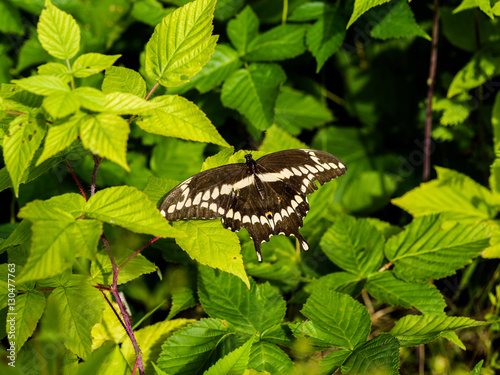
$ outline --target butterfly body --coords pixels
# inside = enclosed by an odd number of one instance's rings
[[[296,236],[303,250],[307,251],[309,247],[299,230],[309,209],[306,195],[317,190],[316,180],[322,185],[332,179],[340,176],[346,172],[346,167],[338,158],[326,152],[306,149],[294,149],[272,153],[255,160],[249,154],[245,155],[246,162],[226,165],[201,172],[178,185],[167,194],[160,205],[160,211],[165,218],[170,221],[189,219],[212,219],[221,218],[224,227],[236,232],[243,228],[247,229],[254,243],[259,262],[263,261],[259,247],[274,235]]]

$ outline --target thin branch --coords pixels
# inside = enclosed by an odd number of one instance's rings
[[[148,94],[145,99],[146,101],[149,100],[150,97],[157,88],[159,86],[159,82],[156,82],[155,84]]]
[[[87,202],[87,198],[85,193],[77,177],[69,163],[65,158],[65,163],[67,166],[70,172],[78,186],[82,195]]]
[[[125,265],[136,256],[152,243],[161,238],[162,237],[157,237],[152,239],[142,247],[133,254],[119,266],[118,271],[118,272],[122,270]]]
[[[427,102],[426,117],[425,131],[424,154],[423,178],[424,182],[429,180],[430,172],[430,148],[432,124],[432,99],[434,95],[434,88],[436,71],[438,47],[439,15],[439,0],[434,0],[433,32],[432,35],[432,45],[430,67],[428,82],[429,87],[428,88]]]
[[[283,5],[282,20],[282,24],[286,24],[287,17],[288,11],[288,0],[283,0]]]
[[[97,155],[93,155],[94,159],[94,167],[92,175],[91,192],[91,196],[93,196],[95,194],[96,184],[97,173],[99,166],[103,159],[103,158],[98,157]]]

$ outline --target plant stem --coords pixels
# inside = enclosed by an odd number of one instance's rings
[[[430,174],[430,148],[432,124],[432,100],[434,92],[434,88],[437,62],[439,21],[439,0],[434,0],[434,9],[433,24],[432,43],[430,69],[428,81],[428,89],[427,102],[426,115],[425,132],[424,153],[423,180],[428,182]]]
[[[93,155],[94,159],[94,167],[92,176],[91,191],[91,195],[92,197],[95,193],[96,185],[97,172],[100,164],[103,158],[99,158],[97,155]]]
[[[87,202],[87,198],[85,193],[78,179],[68,161],[65,158],[65,163],[67,166],[70,172],[78,186],[82,195]]]
[[[155,238],[154,238],[147,243],[133,254],[126,260],[122,263],[118,269],[118,271],[121,271],[126,264],[141,252],[148,246],[157,240],[161,238],[162,237],[157,237]]]

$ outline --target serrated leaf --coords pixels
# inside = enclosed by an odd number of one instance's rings
[[[476,326],[483,324],[467,317],[451,317],[442,314],[438,315],[408,315],[397,321],[395,326],[389,333],[398,339],[402,347],[416,346],[436,340],[443,332],[450,331],[454,331],[461,328]]]
[[[469,9],[475,8],[477,7],[478,8],[491,19],[493,20],[494,19],[494,15],[492,9],[491,4],[489,0],[462,0],[461,4],[453,10],[453,14]]]
[[[324,64],[340,47],[345,39],[346,31],[346,20],[342,12],[338,8],[322,14],[316,22],[307,31],[306,41],[308,48],[316,59],[317,64],[316,73],[320,71]]]
[[[416,217],[434,214],[442,214],[445,219],[470,222],[492,218],[496,216],[497,211],[494,205],[494,198],[489,190],[465,175],[453,170],[440,167],[436,167],[437,179],[420,185],[421,186],[411,190],[401,197],[393,199],[392,203],[407,211]]]
[[[147,112],[142,119],[136,123],[144,130],[150,133],[200,142],[208,142],[220,145],[224,147],[229,147],[229,145],[220,135],[207,117],[195,104],[180,96],[172,95],[167,95],[154,98],[151,103],[155,104],[157,108]]]
[[[279,91],[279,86],[286,80],[286,75],[280,66],[275,64],[263,64],[253,63],[246,69],[241,69],[233,73],[224,83],[222,87],[221,99],[224,106],[234,109],[246,117],[251,123],[255,127],[260,130],[265,130],[271,126],[274,118],[274,107]]]
[[[51,304],[53,308],[51,312],[57,315],[60,327],[60,338],[64,343],[67,348],[80,357],[84,359],[88,358],[91,353],[91,329],[101,318],[105,306],[105,302],[100,292],[90,284],[85,276],[81,275],[72,275],[70,281],[54,289],[48,298],[47,305]]]
[[[205,375],[239,375],[243,374],[247,366],[249,359],[253,338],[250,338],[241,346],[220,359],[211,367],[203,374]]]
[[[43,151],[36,163],[37,166],[48,159],[72,144],[72,142],[78,137],[80,122],[86,116],[82,112],[78,112],[67,121],[60,125],[54,126],[50,126],[45,139]]]
[[[257,35],[259,27],[259,20],[257,16],[250,6],[248,4],[235,18],[228,21],[227,24],[227,35],[232,44],[241,55],[245,53],[249,44]]]
[[[108,188],[98,191],[95,195],[90,198],[86,204],[85,215],[107,223],[118,225],[137,233],[142,233],[165,237],[183,237],[183,233],[171,227],[168,223],[161,215],[156,207],[147,197],[144,193],[133,187],[127,186],[117,186]]]
[[[392,38],[411,37],[413,36],[422,37],[428,40],[431,40],[430,36],[419,26],[415,20],[415,17],[407,1],[405,0],[399,0],[395,3],[385,4],[378,9],[375,25],[371,31],[371,36],[375,38],[384,39]]]
[[[466,101],[457,100],[458,98],[449,99],[445,98],[433,101],[432,110],[435,111],[443,111],[440,120],[440,124],[444,126],[452,126],[464,123],[470,114],[471,108]]]
[[[488,246],[491,233],[489,228],[482,224],[466,225],[459,223],[450,223],[443,228],[443,220],[438,214],[415,218],[402,232],[390,238],[387,242],[385,248],[386,257],[395,265],[394,272],[398,278],[409,281],[433,278],[437,279],[454,274],[456,270],[465,266],[484,249]]]
[[[18,86],[25,90],[38,95],[47,95],[59,93],[64,92],[70,92],[69,86],[67,84],[64,80],[60,78],[55,76],[39,75],[36,75],[18,80],[12,81]]]
[[[145,67],[147,75],[165,87],[176,87],[188,80],[201,70],[212,54],[218,37],[211,35],[213,28],[212,22],[215,5],[215,0],[196,0],[179,8],[165,17],[160,24],[156,26],[154,33],[146,46],[146,60]]]
[[[322,237],[320,244],[323,251],[328,257],[333,262],[346,271],[350,272],[363,278],[380,267],[384,256],[383,252],[384,240],[381,232],[380,232],[365,219],[356,219],[351,216],[343,216],[338,218]]]
[[[27,220],[23,220],[17,224],[15,228],[0,246],[0,253],[4,252],[8,247],[12,247],[20,245],[30,240],[31,234],[31,223]]]
[[[385,3],[389,1],[390,0],[355,0],[354,5],[354,9],[346,28],[348,28],[362,15],[370,9],[374,7]]]
[[[142,76],[137,72],[129,68],[112,66],[106,69],[102,86],[102,91],[107,94],[113,92],[123,92],[133,94],[143,99],[146,95],[146,84]]]
[[[196,88],[200,93],[205,93],[213,89],[218,86],[243,64],[242,63],[237,52],[228,45],[224,44],[218,44],[215,48],[214,52],[211,58],[198,74],[192,79],[192,82]]]
[[[313,281],[305,287],[305,290],[312,293],[327,290],[334,290],[349,295],[355,299],[361,292],[365,284],[365,280],[354,274],[346,272],[334,272],[321,277]]]
[[[45,75],[54,76],[60,78],[63,82],[67,83],[71,81],[72,75],[67,66],[63,64],[59,63],[50,62],[50,63],[43,64],[38,66],[37,69],[39,75]]]
[[[88,77],[92,75],[96,74],[112,66],[121,55],[106,55],[98,53],[88,53],[81,55],[73,62],[72,66],[72,70],[75,77],[80,78]]]
[[[153,27],[160,23],[163,18],[177,8],[171,7],[163,8],[163,4],[157,0],[140,0],[135,2],[134,2],[131,14],[133,18],[141,22]]]
[[[366,285],[366,290],[375,298],[381,302],[389,304],[393,306],[401,306],[405,308],[410,308],[413,306],[418,309],[424,314],[439,314],[444,312],[446,304],[440,292],[433,284],[427,283],[412,283],[397,279],[392,272],[388,271],[374,273],[369,276]]]
[[[197,322],[174,333],[164,344],[159,358],[157,364],[159,368],[169,374],[191,374],[196,373],[210,365],[209,361],[213,352],[224,338],[232,334],[232,329],[229,324],[218,319],[202,319]]]
[[[298,135],[303,129],[312,130],[317,127],[325,124],[333,120],[333,116],[326,106],[314,97],[303,92],[287,87],[282,87],[277,99],[275,110],[275,123],[292,135]]]
[[[80,30],[74,18],[67,13],[60,10],[47,1],[46,8],[42,10],[37,27],[38,38],[44,49],[52,56],[61,59],[70,59],[76,55],[80,48]]]
[[[99,374],[100,375],[110,375],[112,372],[120,374],[127,374],[129,370],[128,365],[120,350],[120,347],[111,342],[107,342],[101,347],[94,351],[88,359],[83,362],[80,362],[78,366],[78,372],[75,372],[76,375]]]
[[[346,349],[342,349],[340,350],[336,350],[329,354],[325,357],[323,357],[320,363],[321,375],[329,375],[338,371],[340,367],[346,360],[352,352]]]
[[[121,92],[114,92],[106,94],[106,102],[103,111],[115,114],[123,115],[128,114],[130,115],[135,114],[139,114],[157,107],[157,105],[151,101],[147,101],[139,97],[129,93]]]
[[[282,322],[286,308],[285,302],[279,293],[267,283],[256,285],[253,279],[250,283],[250,289],[235,276],[207,267],[199,267],[198,294],[204,309],[210,317],[223,319],[231,323],[233,327],[239,331],[251,334],[262,332],[271,327]]]
[[[156,266],[140,254],[133,257],[123,268],[120,268],[120,272],[118,276],[118,285],[128,282],[137,278],[141,275],[157,271]],[[93,282],[103,285],[113,285],[113,269],[108,252],[98,252],[95,258],[91,265],[90,274]],[[119,267],[131,256],[136,252],[131,250],[127,251],[122,251],[118,256],[114,254],[116,265]]]
[[[248,61],[279,61],[289,59],[297,56],[305,52],[306,48],[304,42],[305,33],[307,29],[305,25],[289,24],[282,24],[271,29],[259,35],[251,40],[248,45],[245,54],[243,58]]]
[[[170,180],[160,178],[153,176],[149,176],[147,184],[143,191],[154,204],[157,205],[160,203],[160,199],[164,197],[171,189],[178,185],[180,181]]]
[[[87,116],[81,120],[80,129],[80,136],[83,146],[88,149],[93,153],[106,158],[116,163],[127,171],[131,171],[126,159],[126,154],[128,135],[130,131],[129,125],[126,120],[116,114],[103,113],[96,116]]]
[[[303,315],[310,319],[316,328],[322,331],[328,338],[329,343],[333,346],[350,349],[354,349],[358,344],[365,341],[370,333],[371,323],[370,315],[365,307],[347,295],[331,290],[313,292],[309,298],[301,311]]]
[[[259,149],[260,151],[271,152],[276,152],[285,149],[303,148],[307,148],[307,145],[291,135],[276,125],[273,124],[266,132],[264,139]]]
[[[80,107],[80,102],[78,98],[74,93],[74,91],[69,92],[61,92],[53,93],[45,97],[43,101],[43,108],[47,111],[49,115],[56,119],[62,118],[70,115],[76,112]]]
[[[250,283],[244,268],[241,254],[239,240],[236,234],[224,228],[220,220],[191,220],[174,222],[174,228],[183,232],[188,235],[181,238],[176,238],[176,243],[194,259],[201,264],[216,268],[234,275],[238,277],[250,288]]]
[[[16,354],[19,351],[26,341],[33,333],[43,313],[45,306],[45,297],[43,293],[36,290],[28,290],[23,293],[18,294],[15,299],[14,311],[9,308],[9,312],[15,313],[15,334],[16,338],[15,343]],[[8,321],[6,332],[10,332],[10,325]]]
[[[151,369],[151,363],[157,361],[161,351],[161,347],[166,340],[176,331],[195,321],[191,319],[177,319],[173,321],[164,321],[139,329],[134,332],[136,339],[141,349],[145,372],[148,373]],[[121,352],[127,361],[130,368],[133,368],[136,361],[136,354],[133,346],[130,340],[125,340],[121,348]]]
[[[288,323],[285,323],[276,325],[261,333],[260,338],[264,341],[274,343],[279,345],[288,347],[293,348],[295,344],[295,342],[293,334]]]
[[[92,341],[92,352],[107,342],[112,342],[115,344],[119,344],[126,340],[127,340],[127,333],[124,331],[123,326],[116,316],[115,312],[120,310],[118,305],[115,301],[111,301],[111,303],[106,305],[99,322],[93,326],[91,331]],[[111,300],[111,292],[103,291],[107,298]]]
[[[257,371],[272,374],[288,374],[294,369],[293,363],[289,356],[280,349],[277,345],[263,341],[259,341],[252,345],[248,367]]]
[[[379,335],[365,343],[357,347],[353,352],[341,366],[342,374],[351,375],[368,375],[376,373],[398,375],[399,361],[399,342],[395,337],[387,333],[380,333]]]
[[[180,287],[172,291],[172,300],[170,310],[168,315],[166,319],[168,320],[172,319],[175,315],[184,310],[194,306],[198,303],[193,290],[188,287]]]
[[[35,153],[39,147],[45,134],[45,125],[42,119],[38,117],[34,118],[28,115],[22,115],[15,118],[9,125],[9,133],[4,136],[2,148],[3,148],[3,156],[6,167],[9,173],[12,184],[14,188],[15,195],[18,196],[19,192],[19,186],[25,173],[34,157]]]

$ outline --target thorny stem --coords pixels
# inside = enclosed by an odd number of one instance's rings
[[[437,63],[439,20],[439,0],[434,0],[433,32],[432,35],[432,45],[430,67],[428,82],[428,92],[427,99],[426,118],[425,131],[424,154],[423,179],[424,181],[428,181],[430,173],[430,148],[432,124],[432,100],[434,93],[434,89],[436,70]]]

